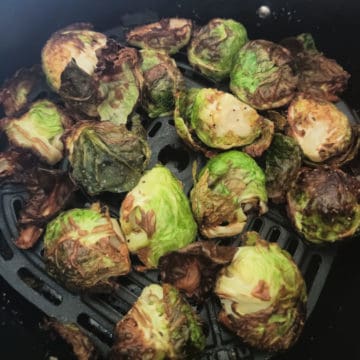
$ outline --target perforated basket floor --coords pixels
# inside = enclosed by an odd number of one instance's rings
[[[146,285],[159,281],[158,271],[143,273],[132,272],[127,276],[119,278],[119,288],[110,295],[86,295],[82,296],[70,292],[57,283],[46,273],[42,255],[42,240],[32,250],[24,251],[17,249],[13,241],[17,236],[17,215],[27,197],[26,191],[20,186],[5,185],[0,190],[0,274],[22,295],[46,314],[62,321],[76,323],[87,332],[105,357],[113,340],[112,332],[115,324],[131,307]],[[278,208],[270,208],[269,212],[260,218],[250,218],[244,231],[255,230],[264,238],[271,242],[276,242],[290,253],[300,268],[306,281],[308,292],[307,317],[311,314],[320,295],[336,253],[336,246],[324,247],[315,247],[305,244],[294,232],[288,221]],[[148,130],[148,139],[153,152],[149,167],[158,162],[164,163],[183,183],[185,191],[189,191],[192,185],[192,162],[201,160],[200,156],[187,149],[176,134],[172,117],[154,120]],[[223,328],[216,320],[220,304],[214,295],[201,307],[197,309],[208,326],[209,332],[206,349],[200,359],[219,359],[217,360],[240,359],[269,359],[273,354],[260,353],[248,347]],[[196,73],[183,61],[184,55],[178,55],[178,64],[190,86],[211,86],[211,84]],[[343,102],[338,106],[350,117],[354,119],[354,114]],[[118,215],[119,204],[113,200],[109,204],[114,216]],[[110,34],[121,33],[122,29],[114,29]],[[234,245],[239,243],[239,238],[231,240]]]
[[[0,191],[0,273],[16,290],[45,313],[62,321],[78,323],[91,337],[105,357],[112,343],[112,332],[115,324],[131,307],[146,285],[159,281],[158,271],[150,271],[146,273],[138,273],[134,271],[127,276],[118,279],[120,287],[111,295],[90,295],[80,296],[70,292],[57,283],[46,273],[42,255],[42,241],[33,249],[26,251],[17,249],[13,241],[17,236],[17,215],[28,195],[22,187],[7,184]],[[266,239],[272,242],[276,242],[291,253],[304,275],[308,289],[308,317],[314,308],[324,284],[335,255],[335,247],[326,247],[322,248],[310,247],[301,240],[293,231],[286,220],[277,209],[271,209],[267,214],[259,218],[250,218],[245,230],[256,230]],[[153,150],[152,158],[150,166],[159,161],[169,167],[177,177],[184,182],[186,192],[191,188],[191,163],[197,156],[184,147],[177,135],[171,118],[163,118],[154,122],[148,131],[150,144]],[[243,344],[216,322],[220,302],[213,296],[198,310],[209,328],[206,351],[201,359],[265,359],[271,357],[271,354],[258,353]],[[118,209],[112,204],[113,215],[117,216]],[[240,239],[234,239],[231,243],[238,244]]]

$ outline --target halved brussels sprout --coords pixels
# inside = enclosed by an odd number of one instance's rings
[[[302,153],[301,149],[295,140],[289,137],[279,133],[275,133],[272,144],[270,146],[265,155],[265,173],[267,194],[270,199],[276,203],[281,203],[286,201],[286,194],[292,182],[295,178],[302,164]]]
[[[175,105],[175,94],[185,86],[183,77],[174,60],[164,53],[152,50],[140,50],[141,62],[141,69],[143,73],[144,81],[144,85],[142,97],[142,105],[147,112],[150,118],[155,118],[161,116],[168,115],[173,112]]]
[[[48,82],[54,90],[66,98],[67,96],[81,100],[85,100],[91,97],[94,91],[91,79],[95,72],[98,61],[97,53],[102,49],[106,47],[107,41],[106,35],[92,30],[92,24],[80,23],[69,26],[54,33],[46,43],[42,51],[42,62],[43,70],[47,78]],[[73,79],[72,83],[73,87],[64,88],[67,84],[63,84],[63,81],[71,77]]]
[[[186,92],[181,93],[176,104],[175,115],[175,126],[180,137],[191,146],[202,151],[206,154],[207,147],[224,150],[236,147],[241,147],[252,144],[253,151],[249,151],[251,155],[258,156],[270,145],[273,131],[273,124],[268,120],[259,115],[254,109],[239,100],[231,94],[211,88],[203,88],[201,89],[191,89]],[[194,137],[194,135],[205,145],[200,144]]]
[[[317,163],[326,162],[330,163],[347,151],[353,142],[351,125],[346,115],[338,109],[332,103],[322,99],[300,94],[291,103],[288,110],[288,135],[292,137],[297,141],[306,157],[313,162]],[[344,162],[351,159],[343,159]]]
[[[165,167],[161,165],[158,165],[145,173],[139,181],[137,186],[127,194],[121,206],[120,213],[120,221],[130,252],[135,253],[147,268],[155,268],[161,256],[171,251],[179,249],[194,241],[197,233],[197,227],[192,214],[189,202],[183,191],[181,182]]]
[[[29,149],[41,159],[51,165],[58,163],[63,157],[63,143],[61,139],[66,127],[70,126],[70,120],[60,108],[49,100],[39,100],[31,105],[28,111],[18,118],[5,118],[1,120],[0,125],[5,132],[11,144],[22,149]]]
[[[80,113],[79,118],[84,114],[91,117],[96,117],[104,121],[110,121],[116,124],[126,123],[128,117],[132,112],[139,99],[142,85],[142,77],[139,68],[139,58],[135,49],[127,48],[122,48],[114,41],[109,39],[103,34],[93,31],[91,24],[75,24],[53,34],[44,47],[42,53],[42,64],[44,72],[50,85],[65,101],[72,110]]]
[[[351,176],[345,173],[339,169],[326,167],[313,168],[303,168],[299,173],[291,188],[287,195],[287,203],[288,213],[296,229],[309,241],[315,243],[335,242],[351,236],[360,228],[360,182]]]
[[[177,18],[164,18],[157,22],[137,27],[131,30],[127,35],[127,42],[131,45],[144,49],[151,49],[165,52],[171,54],[175,54],[183,47],[187,45],[190,40],[192,29],[192,21],[187,19]]]
[[[117,220],[110,217],[108,210],[102,211],[97,202],[88,209],[72,209],[62,213],[48,224],[44,238],[44,255],[47,271],[57,280],[72,291],[93,291],[100,292],[110,290],[116,286],[112,279],[114,277],[127,274],[131,267],[128,250]]]
[[[236,235],[242,232],[247,220],[247,214],[254,212],[261,215],[267,211],[267,196],[265,186],[265,177],[263,171],[251,157],[246,154],[239,151],[232,150],[215,156],[209,160],[198,176],[190,195],[192,209],[202,235],[208,238],[225,237]]]
[[[116,125],[110,122],[83,121],[78,123],[69,130],[65,136],[65,143],[68,154],[68,158],[72,167],[71,175],[77,183],[81,184],[90,195],[94,195],[106,191],[119,193],[131,190],[138,182],[148,164],[150,156],[150,149],[145,139],[134,132],[129,131],[124,124]]]
[[[230,89],[238,98],[253,107],[262,110],[280,107],[289,103],[295,93],[298,80],[292,68],[293,64],[293,58],[287,49],[277,44],[264,40],[254,40],[249,42],[240,49],[234,66],[230,74]]]
[[[208,24],[202,27],[194,34],[188,49],[188,57],[190,64],[207,77],[216,81],[220,81],[228,77],[233,66],[234,61],[241,47],[248,41],[247,32],[244,26],[240,23],[231,19],[224,19],[216,18],[211,20]]]
[[[325,99],[329,101],[339,101],[339,96],[346,88],[350,75],[334,60],[328,58],[321,53],[317,51],[314,40],[311,34],[306,33],[293,37],[282,40],[282,44],[291,51],[294,56],[295,67],[299,77],[298,86],[298,90],[306,94],[311,94]]]
[[[283,250],[275,243],[269,243],[261,239],[256,241],[254,245],[246,245],[239,248],[230,265],[223,268],[218,278],[215,289],[215,293],[221,300],[222,308],[218,316],[219,321],[247,343],[256,348],[268,351],[275,351],[286,350],[295,343],[301,333],[305,320],[307,294],[305,283],[299,269],[291,258],[290,254]]]
[[[182,359],[196,359],[200,352],[205,348],[206,340],[203,333],[202,324],[200,319],[191,307],[183,298],[177,289],[168,284],[161,285],[153,284],[144,288],[140,296],[128,313],[117,323],[115,330],[115,341],[110,353],[110,360],[127,359],[145,359],[149,360]]]

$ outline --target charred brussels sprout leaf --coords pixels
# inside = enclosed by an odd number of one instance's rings
[[[335,168],[320,167],[314,169],[304,168],[300,171],[287,196],[288,213],[295,227],[308,241],[316,243],[333,242],[352,236],[360,226],[360,182],[354,178],[340,170]]]
[[[351,146],[356,146],[356,142],[353,138],[357,132],[353,133],[351,125],[346,115],[336,108],[334,104],[325,100],[305,95],[299,95],[291,104],[288,110],[288,135],[294,138],[300,146],[306,158],[315,163],[325,162],[329,164],[341,164],[350,160],[355,154],[349,150]],[[343,157],[344,153],[348,153],[348,157]]]
[[[108,291],[115,286],[111,278],[126,274],[130,271],[129,253],[117,221],[109,216],[108,210],[101,211],[99,204],[94,204],[88,209],[72,209],[62,213],[48,224],[44,238],[44,256],[48,272],[70,290],[75,291]]]
[[[66,127],[71,123],[69,119],[58,106],[48,100],[39,100],[31,105],[28,111],[18,118],[5,118],[0,121],[1,126],[5,132],[11,144],[17,147],[30,150],[41,159],[51,165],[58,163],[63,157],[63,143],[61,139]]]
[[[139,181],[137,186],[128,193],[121,206],[120,215],[120,221],[130,252],[135,253],[144,264],[146,268],[153,268],[157,266],[159,258],[168,252],[182,248],[195,240],[197,229],[188,200],[182,189],[182,184],[178,181],[168,169],[161,165],[158,165],[145,173]]]
[[[222,270],[216,284],[215,292],[221,300],[222,308],[218,317],[220,322],[232,331],[248,344],[262,350],[271,351],[286,350],[294,344],[300,335],[305,321],[306,301],[307,297],[305,283],[299,270],[289,254],[283,250],[275,243],[269,243],[264,240],[257,240],[254,246],[243,246],[239,248],[230,264]]]
[[[216,81],[220,81],[228,77],[232,68],[235,59],[241,47],[248,41],[246,28],[240,23],[230,19],[221,19],[217,18],[211,20],[209,23],[201,28],[194,34],[188,49],[188,57],[190,64],[196,68],[207,77]]]
[[[191,20],[178,18],[167,18],[154,23],[149,24],[137,27],[130,31],[127,35],[127,42],[131,45],[144,49],[151,49],[165,52],[171,54],[177,53],[181,48],[187,45],[190,40],[192,28],[192,24]]]
[[[339,101],[339,96],[346,88],[350,76],[335,60],[327,58],[325,55],[317,51],[313,37],[309,34],[304,33],[292,38],[283,39],[282,44],[290,50],[294,56],[295,67],[299,77],[298,86],[299,91],[307,94],[311,94],[325,99],[329,101]]]
[[[292,70],[293,58],[287,49],[277,44],[264,40],[255,40],[249,42],[241,48],[238,54],[236,62],[230,74],[230,89],[238,98],[253,107],[262,110],[280,107],[289,103],[295,93],[298,79]]]
[[[265,177],[263,172],[254,160],[246,154],[239,151],[232,150],[215,156],[211,159],[207,163],[200,173],[191,192],[190,198],[193,212],[200,229],[201,234],[208,238],[223,237],[233,236],[240,233],[243,229],[246,223],[248,213],[251,212],[262,214],[267,211],[267,196],[265,186]]]
[[[198,316],[177,290],[170,285],[166,284],[162,286],[153,284],[146,287],[138,299],[130,310],[117,324],[115,330],[115,342],[111,350],[110,355],[110,360],[125,359],[141,360],[146,359],[151,360],[174,359],[194,359],[205,347],[206,340],[202,328],[202,324]]]
[[[274,136],[273,141],[265,156],[265,167],[266,187],[269,198],[276,203],[283,203],[286,199],[286,194],[292,182],[295,178],[301,166],[302,160],[302,154],[301,149],[293,138],[277,133]]]
[[[69,156],[69,160],[72,167],[72,177],[91,195],[97,194],[106,191],[117,193],[128,191],[136,185],[148,163],[150,155],[150,149],[145,139],[133,132],[126,129],[125,125],[115,125],[110,122],[83,121],[76,124],[66,135],[65,143]]]
[[[180,71],[177,67],[175,61],[165,54],[157,51],[149,50],[140,50],[141,60],[141,69],[143,73],[144,81],[144,86],[142,100],[142,105],[151,118],[155,118],[161,116],[168,115],[173,112],[175,105],[175,94],[184,87],[184,80]]]
[[[183,248],[165,255],[160,258],[158,267],[160,271],[162,282],[171,284],[180,290],[185,292],[186,296],[191,297],[199,303],[202,303],[213,289],[219,272],[224,266],[230,263],[237,249],[237,247],[216,245],[216,242],[206,241],[198,241]]]
[[[38,94],[45,88],[45,79],[40,66],[36,65],[30,68],[23,68],[18,70],[13,77],[7,80],[0,89],[0,102],[3,106],[6,116],[13,116],[17,113],[22,110],[33,101]]]
[[[75,324],[71,323],[62,323],[54,319],[45,320],[41,327],[45,330],[52,332],[53,331],[58,335],[67,343],[72,347],[73,352],[78,360],[96,360],[99,358],[97,350],[93,344],[88,336]]]
[[[19,235],[15,242],[16,246],[23,249],[27,249],[33,246],[40,237],[46,224],[64,208],[69,203],[76,188],[66,172],[58,170],[51,170],[43,169],[36,158],[31,153],[12,150],[0,154],[0,185],[7,183],[21,184],[25,186],[28,193],[28,197],[19,214],[18,221],[18,225]]]
[[[191,89],[179,95],[175,111],[175,125],[178,133],[181,138],[197,150],[203,151],[206,155],[208,148],[225,150],[236,147],[240,147],[252,144],[254,147],[249,149],[250,154],[258,157],[270,144],[273,132],[273,124],[269,121],[263,118],[252,108],[239,100],[231,94],[211,88]]]

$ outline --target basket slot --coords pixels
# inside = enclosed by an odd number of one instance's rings
[[[56,290],[34,275],[31,271],[24,267],[21,267],[17,273],[20,279],[29,287],[56,306],[60,305],[62,302],[62,297]]]
[[[14,254],[13,253],[13,252],[9,246],[6,241],[3,233],[0,228],[0,254],[4,260],[8,261],[12,259]]]
[[[306,269],[304,275],[304,277],[308,291],[309,292],[310,292],[315,278],[317,274],[322,262],[322,257],[318,254],[314,254],[313,256],[312,254],[310,261],[309,261]]]
[[[113,342],[112,335],[109,331],[108,331],[95,320],[85,313],[81,313],[77,318],[77,321],[79,325],[94,335],[100,340],[109,346],[111,346]]]
[[[158,155],[158,159],[162,164],[167,166],[173,168],[177,169],[180,172],[185,170],[188,166],[190,162],[190,158],[188,153],[185,149],[173,146],[169,144],[165,146],[165,147],[161,149]]]

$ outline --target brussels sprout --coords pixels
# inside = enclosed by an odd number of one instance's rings
[[[237,249],[235,246],[221,246],[212,241],[198,241],[179,250],[168,253],[160,258],[158,268],[159,268],[162,280],[165,283],[171,284],[185,293],[187,297],[190,297],[198,303],[202,303],[213,289],[219,272],[224,266],[230,263]]]
[[[48,224],[44,238],[44,255],[47,271],[57,280],[72,291],[108,291],[116,285],[112,282],[112,277],[128,274],[131,268],[128,250],[124,239],[117,221],[109,216],[108,210],[101,211],[100,206],[97,202],[88,209],[72,209],[62,213]]]
[[[247,214],[250,212],[256,212],[261,215],[267,211],[267,196],[265,186],[265,177],[263,172],[253,159],[246,154],[236,150],[232,150],[215,156],[207,162],[205,166],[201,171],[190,194],[192,209],[200,230],[201,234],[208,238],[233,236],[239,234],[243,229],[247,220]]]
[[[127,34],[127,41],[130,45],[145,49],[149,49],[161,51],[171,54],[175,54],[183,47],[187,45],[190,40],[192,29],[192,24],[191,20],[179,18],[164,18],[158,22],[136,27]]]
[[[5,132],[11,144],[17,147],[30,150],[44,161],[51,165],[58,163],[63,157],[63,145],[61,138],[65,130],[70,124],[69,118],[62,112],[58,106],[48,100],[39,100],[31,105],[28,111],[19,118],[5,118],[0,121],[1,126]]]
[[[142,100],[142,105],[147,112],[150,118],[155,118],[161,116],[168,115],[173,112],[175,105],[175,94],[185,86],[183,77],[174,60],[164,53],[152,50],[141,50],[140,53],[142,61],[141,64],[141,69],[143,73],[144,80],[144,84]]]
[[[287,195],[287,203],[288,213],[296,229],[309,241],[315,243],[334,242],[352,236],[360,226],[360,182],[354,178],[340,170],[335,168],[323,167],[313,169],[309,168],[303,168],[299,173],[291,188]]]
[[[265,167],[266,189],[269,198],[276,203],[281,203],[286,201],[286,194],[292,182],[295,178],[302,164],[302,153],[301,149],[294,139],[277,132],[274,136],[273,141],[265,156]]]
[[[44,47],[42,53],[42,64],[44,72],[50,85],[65,101],[72,110],[91,117],[96,117],[104,121],[110,121],[116,124],[126,123],[128,117],[132,112],[139,99],[142,85],[142,79],[139,67],[139,58],[135,49],[127,48],[122,48],[115,41],[108,39],[105,35],[91,30],[91,24],[76,24],[54,33]]]
[[[264,40],[255,40],[249,42],[240,49],[236,62],[230,74],[230,89],[238,98],[253,107],[262,110],[280,107],[289,103],[295,94],[298,78],[294,73],[292,68],[293,58],[287,49],[277,44]]]
[[[192,89],[179,95],[175,111],[175,126],[180,137],[191,146],[204,152],[204,145],[197,145],[194,135],[207,147],[224,150],[236,147],[240,147],[252,144],[258,144],[258,151],[253,151],[256,156],[260,156],[263,151],[270,145],[273,131],[273,124],[259,115],[254,109],[239,100],[234,96],[228,93],[211,88],[204,88],[202,89]]]
[[[289,254],[283,250],[275,243],[269,243],[264,240],[257,240],[254,245],[241,246],[236,253],[230,265],[223,268],[216,283],[215,292],[221,300],[222,308],[218,316],[219,321],[248,344],[262,350],[271,351],[285,350],[292,346],[298,338],[304,325],[307,299],[305,283],[299,270]]]
[[[107,37],[103,34],[92,30],[92,24],[80,23],[69,26],[54,33],[46,43],[42,51],[42,66],[48,82],[53,89],[65,97],[76,98],[80,100],[85,100],[91,97],[94,91],[91,77],[94,75],[98,61],[97,52],[106,47],[107,41]],[[63,84],[64,80],[70,81],[72,77],[72,89],[69,83]]]
[[[314,40],[310,34],[301,34],[296,37],[284,39],[281,43],[290,50],[295,57],[294,60],[299,79],[297,87],[299,91],[304,93],[318,96],[330,101],[339,101],[339,96],[346,88],[350,75],[334,60],[327,58],[321,53],[317,51]]]
[[[153,268],[157,266],[159,258],[163,255],[171,251],[179,249],[194,241],[197,233],[197,227],[192,215],[190,206],[187,198],[182,189],[182,185],[178,179],[174,177],[170,170],[161,165],[158,165],[145,173],[135,188],[128,193],[121,206],[120,215],[120,221],[130,252],[135,253],[144,264],[146,268]]]
[[[336,108],[334,104],[325,100],[301,94],[293,100],[288,110],[288,135],[292,137],[297,141],[306,157],[310,160],[315,163],[336,161],[336,157],[341,155],[346,152],[352,143],[352,130],[350,122],[346,115]]]
[[[72,349],[74,354],[78,360],[97,360],[99,356],[98,352],[94,345],[90,339],[79,327],[79,326],[73,323],[62,323],[54,319],[48,319],[50,320],[45,320],[43,324],[41,324],[41,328],[48,331],[54,332],[61,337],[64,341],[70,345]]]
[[[235,59],[241,47],[248,41],[247,32],[244,26],[240,23],[231,19],[223,19],[217,18],[211,20],[209,23],[201,28],[194,34],[188,49],[188,57],[190,64],[207,77],[216,81],[220,81],[228,77],[232,68]]]
[[[115,341],[110,353],[110,360],[125,359],[130,359],[139,360],[144,359],[151,360],[174,359],[195,359],[197,354],[205,348],[206,339],[203,333],[202,324],[200,319],[188,303],[184,300],[179,292],[175,288],[168,284],[161,285],[153,284],[144,288],[140,296],[128,313],[117,323],[115,330]]]
[[[78,123],[65,135],[65,143],[70,163],[72,167],[72,177],[80,184],[81,184],[90,195],[94,195],[106,191],[117,193],[131,190],[136,185],[142,174],[147,166],[150,156],[150,149],[145,139],[135,133],[127,130],[125,124],[115,125],[110,122],[83,121]]]
[[[17,70],[13,77],[5,81],[2,88],[0,88],[0,102],[3,106],[6,116],[13,116],[17,113],[22,110],[30,103],[34,100],[34,93],[41,92],[45,82],[44,76],[40,66],[36,65],[30,68],[24,68]]]

